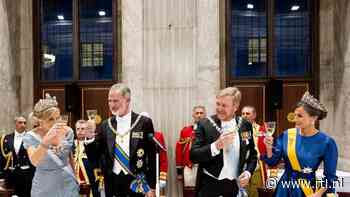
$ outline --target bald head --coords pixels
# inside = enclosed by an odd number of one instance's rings
[[[256,111],[254,107],[252,106],[244,106],[242,109],[242,117],[243,117],[249,121],[249,122],[254,123],[256,120]]]

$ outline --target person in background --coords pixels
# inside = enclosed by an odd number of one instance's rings
[[[75,173],[80,184],[86,184],[90,185],[91,189],[91,191],[90,196],[97,197],[101,196],[100,195],[99,189],[99,185],[96,181],[95,175],[94,174],[94,170],[96,166],[96,164],[88,161],[85,151],[84,143],[83,143],[82,139],[78,139],[74,140],[75,147],[74,156],[74,165],[75,163],[74,169]],[[78,120],[75,125],[76,131],[76,133],[86,132],[88,127],[87,121],[83,120]]]
[[[252,106],[244,106],[241,111],[241,113],[242,117],[249,121],[252,125],[253,131],[253,137],[258,158],[260,157],[261,151],[260,153],[261,149],[258,146],[261,140],[259,142],[259,139],[263,138],[265,133],[265,131],[264,127],[259,125],[256,121],[257,114],[256,113],[256,109]],[[264,182],[266,175],[266,168],[264,163],[260,160],[258,160],[257,166],[250,180],[250,182],[247,188],[248,196],[251,197],[258,197],[258,193],[257,189],[258,187],[262,187],[265,185]]]
[[[165,150],[161,149],[159,151],[159,168],[160,176],[159,174],[160,183],[161,195],[165,195],[165,191],[167,180],[168,162],[167,151],[165,142],[163,134],[161,131],[155,131],[155,137],[162,146],[163,148],[164,146]]]
[[[161,195],[165,195],[165,191],[167,180],[168,164],[167,149],[163,134],[163,132],[159,130],[157,131],[155,131],[155,138],[160,144],[164,149],[158,147],[159,149],[159,174]],[[145,112],[141,112],[140,114],[149,118],[151,118],[150,117],[149,113]]]
[[[296,196],[301,197],[306,196],[310,197],[335,196],[335,188],[337,181],[336,171],[338,156],[338,151],[336,141],[324,132],[315,128],[316,121],[321,120],[327,116],[327,109],[315,98],[308,92],[306,92],[294,110],[295,116],[295,128],[288,129],[278,136],[276,140],[271,136],[265,136],[266,149],[266,153],[260,157],[269,165],[274,167],[282,158],[285,163],[285,170],[277,185],[274,195],[280,197]],[[323,162],[324,178],[317,180],[315,172]],[[285,187],[285,183],[297,184],[296,187]]]
[[[9,134],[1,136],[0,144],[1,148],[0,163],[1,177],[5,179],[6,183],[9,187],[14,189],[14,195],[21,197],[30,197],[30,194],[33,176],[34,176],[35,168],[31,163],[28,156],[27,152],[23,146],[23,138],[26,133],[26,118],[23,116],[16,116],[15,119],[15,130]]]
[[[177,180],[183,181],[183,197],[194,197],[195,195],[196,176],[197,176],[198,165],[194,165],[190,159],[190,150],[195,138],[195,134],[194,130],[197,128],[197,124],[199,120],[206,117],[206,110],[204,106],[197,105],[193,107],[192,112],[193,123],[183,128],[180,132],[180,137],[176,144],[176,160],[177,176]]]
[[[190,157],[191,161],[195,163],[199,163],[197,187],[199,197],[208,197],[219,196],[228,197],[237,196],[238,193],[242,193],[241,190],[248,185],[250,178],[256,168],[257,160],[257,155],[254,144],[252,126],[247,120],[235,114],[239,107],[241,99],[241,92],[235,87],[229,87],[220,91],[216,97],[216,114],[212,116],[203,119],[198,122],[198,126],[195,131],[196,135],[195,141],[191,148]]]

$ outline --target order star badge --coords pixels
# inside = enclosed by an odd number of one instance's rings
[[[142,157],[144,154],[144,149],[140,148],[142,149],[138,149],[137,151],[137,155],[138,157]]]
[[[312,172],[312,168],[308,167],[304,168],[302,170],[303,173],[308,174]]]
[[[141,168],[143,165],[143,161],[142,160],[138,160],[136,164],[137,168]]]

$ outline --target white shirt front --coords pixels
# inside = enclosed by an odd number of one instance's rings
[[[223,132],[223,133],[233,130],[235,133],[234,142],[228,146],[224,147],[223,152],[223,167],[218,178],[218,180],[228,179],[231,180],[236,179],[238,176],[238,171],[240,148],[240,143],[238,130],[236,122],[234,118],[229,121],[223,121],[222,120],[221,125]],[[216,155],[220,154],[220,151],[216,149],[215,143],[211,143],[211,148],[212,156],[216,156]]]
[[[22,143],[23,138],[25,134],[25,131],[21,133],[20,133],[15,130],[14,135],[14,148],[17,155],[19,151]]]
[[[128,157],[129,155],[130,150],[129,143],[130,136],[131,118],[131,112],[130,110],[127,114],[122,117],[116,116],[117,125],[117,129],[116,131],[117,133],[115,141],[123,150],[126,154]],[[123,169],[116,159],[114,161],[113,172],[118,175],[122,171],[125,173],[123,174],[128,174],[126,170]]]

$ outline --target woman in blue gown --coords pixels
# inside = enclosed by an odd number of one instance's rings
[[[282,158],[285,163],[285,171],[277,185],[274,196],[281,197],[301,197],[308,196],[317,197],[334,195],[334,187],[337,183],[336,169],[338,156],[337,146],[334,140],[324,132],[315,128],[315,122],[322,119],[327,116],[327,111],[321,103],[307,92],[306,92],[294,111],[295,115],[295,124],[296,128],[287,130],[280,135],[274,142],[272,137],[266,136],[265,141],[267,150],[267,154],[263,155],[261,159],[265,161],[270,166],[275,166]],[[323,161],[324,177],[316,179],[315,172]]]
[[[55,97],[50,97],[48,94],[45,99],[42,99],[35,105],[32,117],[38,124],[38,126],[26,134],[23,140],[24,146],[27,150],[30,159],[33,165],[36,166],[36,169],[32,184],[31,195],[33,197],[79,197],[79,187],[74,175],[71,164],[69,160],[73,147],[73,143],[74,137],[73,130],[58,120],[60,119],[60,114]]]

